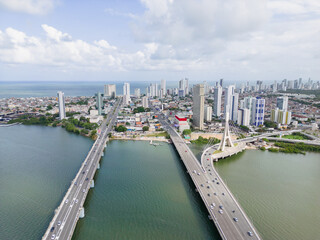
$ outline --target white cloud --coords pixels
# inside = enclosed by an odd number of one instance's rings
[[[106,71],[111,70],[116,71],[120,71],[136,69],[149,69],[148,64],[148,60],[156,47],[152,44],[146,44],[143,49],[132,53],[126,53],[109,44],[106,40],[99,40],[91,43],[78,39],[74,39],[68,34],[60,31],[51,26],[43,24],[42,27],[46,34],[46,38],[42,39],[37,37],[29,36],[25,33],[12,28],[7,28],[4,32],[0,31],[0,62],[8,64],[27,64],[58,67],[62,70],[79,69],[84,69],[98,71]]]
[[[4,7],[12,11],[22,12],[30,14],[42,15],[47,13],[51,10],[53,9],[56,4],[56,0],[0,0],[0,7],[1,5]]]
[[[179,71],[209,72],[210,76],[218,73],[226,78],[251,78],[267,79],[287,77],[296,77],[304,75],[318,77],[320,73],[320,16],[320,0],[231,0],[226,1],[214,0],[141,0],[145,10],[143,14],[130,19],[133,29],[133,33],[137,42],[134,46],[134,51],[125,51],[103,39],[90,42],[79,39],[73,39],[70,35],[45,24],[41,25],[46,35],[44,38],[30,36],[26,33],[10,28],[0,33],[0,61],[7,64],[27,64],[55,66],[63,70],[84,69],[95,71],[141,71],[146,70]],[[108,9],[107,13],[116,15],[121,13]]]

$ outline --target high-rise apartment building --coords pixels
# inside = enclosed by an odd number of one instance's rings
[[[165,78],[164,80],[163,78],[161,81],[161,90],[163,91],[162,94],[163,96],[167,95],[166,82]]]
[[[114,84],[107,84],[109,85],[104,85],[104,96],[106,97],[115,98],[116,96],[116,85]]]
[[[58,98],[59,110],[59,119],[61,120],[66,118],[65,106],[65,102],[64,93],[62,91],[58,91],[57,94]]]
[[[131,102],[130,93],[130,84],[128,83],[124,83],[123,88],[123,104],[127,105]]]
[[[188,95],[189,93],[189,82],[188,78],[185,78],[185,95]]]
[[[135,91],[135,96],[136,98],[140,98],[140,94],[141,96],[140,92],[140,88],[135,88],[134,93]]]
[[[204,120],[208,122],[212,121],[212,107],[210,106],[205,106],[204,109]]]
[[[199,129],[202,130],[203,130],[204,124],[204,85],[202,84],[198,84],[193,87],[193,123],[194,127]]]
[[[252,115],[251,113],[252,118],[251,121],[252,125],[257,126],[263,125],[264,123],[264,115],[265,99],[263,99],[259,97],[255,98],[253,98],[252,105]]]
[[[277,97],[277,104],[276,104],[278,109],[280,110],[287,111],[288,109],[288,96],[283,96],[281,97]]]
[[[229,86],[225,89],[225,93],[224,110],[225,115],[227,111],[229,112],[229,116],[232,121],[232,111],[233,107],[232,105],[233,99],[232,95],[233,96],[235,92],[235,85],[231,85]]]
[[[220,117],[221,113],[221,105],[222,91],[222,87],[220,86],[218,86],[214,88],[214,114],[216,117]]]
[[[234,121],[232,122],[237,122],[238,118],[237,116],[238,112],[238,104],[239,94],[237,93],[235,93],[232,95],[232,99],[230,107],[230,111],[231,115],[230,116],[230,120]]]
[[[103,93],[102,95],[99,91],[95,96],[96,96],[96,105],[98,112],[99,116],[100,115],[102,114],[103,102],[103,98],[102,100],[103,95]]]
[[[222,80],[221,78],[219,83],[221,88],[223,87],[223,78]]]
[[[179,96],[182,95],[183,95],[183,97],[186,97],[184,96],[190,94],[189,93],[189,82],[188,78],[184,78],[186,79],[181,79],[179,82]],[[180,91],[181,90],[183,91]]]
[[[271,110],[271,121],[282,124],[283,125],[289,125],[291,122],[291,112],[290,112],[276,108]]]
[[[142,98],[142,105],[144,108],[148,108],[149,106],[148,102],[148,98],[149,97],[145,96],[143,97]]]
[[[250,110],[245,108],[240,108],[238,111],[238,118],[237,123],[238,125],[249,126],[250,124]]]

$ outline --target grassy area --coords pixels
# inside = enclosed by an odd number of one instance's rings
[[[146,137],[166,137],[167,135],[167,133],[166,132],[163,132],[159,133],[155,133],[146,135]]]
[[[192,143],[199,144],[208,144],[209,141],[213,140],[212,145],[213,145],[220,142],[220,140],[215,138],[211,138],[207,139],[200,136],[199,136],[197,140],[193,140],[189,141]]]
[[[269,148],[268,150],[271,152],[277,152],[290,153],[294,153],[305,154],[305,151],[316,152],[320,152],[320,146],[309,145],[301,143],[295,143],[275,142],[274,145],[275,146],[279,148]]]
[[[221,150],[217,150],[213,152],[213,154],[217,154],[223,152]]]
[[[310,140],[310,138],[298,132],[296,132],[290,135],[283,135],[282,138],[287,139],[302,140]]]

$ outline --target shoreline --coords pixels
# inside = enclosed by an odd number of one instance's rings
[[[137,138],[129,137],[125,137],[111,136],[113,137],[109,140],[127,140],[144,141],[152,141],[150,140],[154,141],[170,143],[168,139],[163,138],[151,137],[135,137]]]

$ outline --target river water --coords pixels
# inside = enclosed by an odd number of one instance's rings
[[[194,192],[194,187],[172,145],[165,144],[155,147],[146,142],[132,141],[111,141],[108,146],[95,177],[95,188],[90,190],[84,206],[86,217],[78,222],[73,240],[93,239],[220,239],[213,223],[208,220],[207,213],[198,194]],[[59,204],[92,144],[90,139],[66,132],[64,129],[47,127],[18,125],[11,127],[0,127],[0,239],[40,239],[52,218],[54,210]],[[219,162],[215,166],[256,226],[263,239],[312,240],[319,239],[320,207],[320,154],[297,155],[249,150]]]

